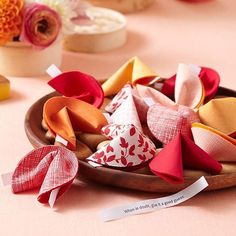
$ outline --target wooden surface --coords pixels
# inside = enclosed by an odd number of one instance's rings
[[[97,6],[109,8],[125,13],[130,13],[138,11],[143,9],[151,5],[155,0],[90,0],[88,1]]]
[[[184,184],[173,185],[168,183],[164,181],[158,177],[153,175],[133,173],[111,168],[104,167],[94,168],[85,162],[80,161],[80,174],[84,177],[96,182],[108,185],[111,185],[125,188],[139,190],[143,191],[163,193],[170,192],[170,193],[179,191],[186,187],[195,181],[199,178],[199,176],[189,177],[185,177],[185,181]],[[45,132],[41,127],[43,104],[52,96],[59,95],[55,92],[45,96],[32,105],[26,115],[25,122],[25,130],[28,138],[32,145],[36,148],[40,147],[44,145],[48,145],[49,143],[45,138]],[[235,170],[231,173],[212,176],[210,175],[206,177],[209,187],[205,190],[208,191],[220,189],[236,186],[236,174]],[[232,96],[236,97],[236,92],[225,88],[220,88],[217,95],[221,97],[222,96]]]

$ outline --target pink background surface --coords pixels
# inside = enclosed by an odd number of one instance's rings
[[[100,210],[104,208],[121,205],[140,200],[159,197],[159,194],[151,194],[108,187],[86,182],[77,181],[65,196],[60,199],[53,210],[40,204],[36,200],[36,193],[27,193],[16,195],[11,193],[10,187],[0,187],[0,234],[5,235],[90,235],[183,235],[235,235],[236,231],[234,226],[236,218],[236,188],[208,193],[202,193],[194,198],[179,206],[143,215],[129,217],[114,222],[104,223],[99,219]],[[128,42],[124,47],[110,52],[93,55],[79,54],[64,52],[63,70],[78,69],[92,74],[98,78],[105,78],[129,58],[135,55],[140,56],[147,64],[151,66],[163,77],[171,75],[176,71],[179,62],[193,63],[214,68],[221,74],[222,81],[220,85],[236,89],[235,77],[236,55],[236,1],[232,0],[219,1],[209,1],[198,3],[191,3],[174,0],[158,0],[152,7],[144,11],[128,16],[129,24],[128,28],[129,32]],[[28,141],[24,132],[24,117],[27,110],[32,103],[44,95],[52,91],[46,83],[49,77],[42,78],[11,78],[12,92],[11,99],[0,102],[0,173],[5,173],[14,169],[17,162],[33,148]]]

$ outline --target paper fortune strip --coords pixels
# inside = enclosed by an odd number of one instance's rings
[[[170,196],[154,199],[142,201],[137,202],[122,206],[106,209],[101,212],[101,219],[104,221],[110,221],[133,215],[141,214],[165,208],[174,206],[188,200],[203,190],[208,186],[208,184],[205,178],[201,176],[201,178],[191,185],[183,190],[177,193]]]

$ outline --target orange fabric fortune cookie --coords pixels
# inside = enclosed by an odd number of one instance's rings
[[[46,102],[44,106],[43,114],[43,118],[50,130],[55,136],[58,135],[69,142],[68,147],[75,150],[76,142],[75,131],[82,131],[82,132],[99,134],[102,127],[108,124],[106,119],[100,110],[90,104],[74,98],[60,97],[53,97]]]

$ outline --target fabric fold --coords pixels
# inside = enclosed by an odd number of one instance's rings
[[[214,70],[210,68],[205,67],[201,67],[201,70],[199,74],[199,78],[200,78],[204,87],[205,93],[205,99],[204,101],[205,103],[214,98],[216,94],[219,87],[220,81],[220,77],[218,73]],[[165,80],[162,87],[161,92],[167,96],[171,98],[174,98],[175,89],[176,75],[175,75]]]
[[[201,122],[207,126],[209,126],[224,133],[228,135],[233,134],[236,130],[236,98],[232,97],[229,97],[225,98],[219,98],[213,99],[199,109],[199,115]]]
[[[102,86],[103,90],[104,90],[105,96],[109,96],[117,94],[122,88],[125,84],[129,82],[134,85],[138,84],[138,83],[146,85],[153,83],[159,78],[154,72],[137,57],[133,57],[127,62],[118,69]]]
[[[180,132],[187,136],[191,138],[192,137],[191,130],[191,124],[199,121],[198,115],[191,109],[187,107],[183,106],[179,106],[177,111],[175,110],[169,109],[168,107],[156,104],[154,104],[149,108],[147,116],[147,122],[149,129],[155,137],[156,139],[160,141],[165,145],[172,141],[175,136]]]
[[[79,164],[77,159],[74,153],[67,149],[62,147],[54,146],[47,146],[34,150],[25,156],[18,164],[13,174],[12,179],[12,192],[17,193],[22,192],[33,189],[40,189],[38,197],[38,201],[42,203],[48,203],[50,196],[51,192],[55,189],[59,189],[58,193],[55,200],[59,198],[70,187],[78,172]]]
[[[73,150],[77,149],[76,148],[76,141],[75,132],[79,131],[92,133],[99,134],[102,127],[108,124],[106,119],[100,110],[94,106],[90,104],[74,98],[62,97],[54,97],[46,101],[44,105],[43,112],[43,118],[51,132],[56,136],[57,135],[61,136],[64,139],[69,142],[68,147]]]
[[[87,157],[87,161],[91,161],[95,163],[107,166],[122,168],[129,167],[137,166],[142,164],[148,161],[154,157],[155,152],[156,148],[152,141],[140,132],[140,130],[133,125],[108,125],[102,129],[104,135],[111,139],[110,143],[104,146],[95,153],[88,158]]]
[[[215,160],[209,155],[195,144],[191,139],[180,133],[168,144],[168,145],[157,154],[149,164],[150,170],[156,175],[160,177],[166,181],[174,184],[177,183],[184,183],[183,170],[184,167],[197,170],[202,170],[212,174],[219,174],[223,166]]]
[[[200,71],[199,67],[193,65],[179,64],[177,73],[176,77],[175,88],[175,102],[178,104],[183,105],[189,107],[193,109],[198,108],[203,104],[205,93],[204,88],[200,79],[198,76]]]
[[[101,86],[97,80],[93,77],[90,75],[77,71],[69,71],[71,72],[67,72],[63,73],[49,81],[48,84],[57,91],[63,95],[67,97],[72,97],[89,103],[93,105],[98,108],[102,106],[104,99],[104,93]]]
[[[236,162],[236,140],[228,136],[223,133],[212,128],[199,123],[197,123],[192,125],[192,132],[195,143],[206,152],[214,158],[214,159],[218,161],[229,162]]]
[[[106,111],[113,113],[110,117],[110,124],[123,125],[127,125],[132,124],[134,125],[142,131],[142,126],[140,120],[138,111],[136,105],[137,104],[141,103],[141,101],[136,99],[136,104],[134,99],[132,86],[130,84],[126,84],[121,90],[113,99],[110,104],[108,104],[105,108]]]

